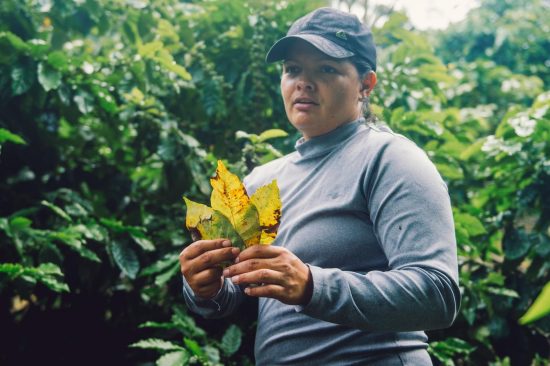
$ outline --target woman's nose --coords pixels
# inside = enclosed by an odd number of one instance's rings
[[[298,82],[297,86],[298,90],[300,90],[313,91],[315,88],[313,82],[310,81],[309,78],[305,77],[302,77]]]

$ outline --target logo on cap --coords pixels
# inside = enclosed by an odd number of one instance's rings
[[[347,40],[347,34],[342,30],[338,30],[340,31],[337,31],[335,35],[337,35],[335,36],[341,39],[346,40]]]

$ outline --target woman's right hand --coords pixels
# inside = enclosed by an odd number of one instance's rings
[[[181,271],[187,282],[193,290],[194,294],[202,298],[209,299],[215,296],[221,288],[223,284],[222,269],[222,263],[227,262],[233,262],[240,252],[239,248],[231,247],[230,241],[226,239],[218,239],[214,240],[199,240],[194,242],[188,246],[180,253],[179,258]]]

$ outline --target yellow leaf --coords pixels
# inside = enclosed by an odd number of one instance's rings
[[[244,186],[237,176],[229,172],[220,160],[215,177],[210,180],[213,190],[211,197],[211,207],[192,201],[184,197],[187,206],[186,225],[191,233],[193,240],[227,238],[231,241],[233,245],[242,249],[257,244],[269,245],[273,242],[276,236],[281,216],[282,207],[277,184],[275,179],[269,184],[259,188],[251,198],[247,194]]]
[[[186,222],[186,226],[190,231],[194,240],[207,239],[215,239],[226,238],[230,240],[235,247],[244,248],[244,244],[242,240],[236,232],[227,218],[218,211],[207,206],[190,200],[185,197],[184,198],[187,207]]]
[[[271,244],[276,237],[281,215],[281,209],[282,205],[276,180],[274,180],[269,184],[265,185],[256,190],[256,191],[250,198],[252,202],[259,212],[259,218],[261,233],[260,244]]]
[[[215,177],[211,179],[211,183],[213,190],[211,197],[211,205],[213,209],[217,210],[227,217],[247,247],[254,245],[260,244],[261,232],[258,212],[255,206],[251,202],[247,194],[244,186],[236,175],[229,172],[221,161],[218,161],[218,165]]]

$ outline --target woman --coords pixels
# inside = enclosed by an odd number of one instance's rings
[[[275,244],[268,246],[255,246],[240,252],[226,240],[200,240],[185,248],[180,256],[186,302],[192,310],[206,317],[220,317],[233,313],[245,295],[260,298],[255,353],[257,365],[430,365],[431,361],[426,351],[427,338],[423,330],[447,327],[452,323],[459,307],[458,271],[452,214],[446,186],[425,153],[404,137],[366,124],[362,116],[362,106],[376,84],[376,53],[371,33],[356,17],[334,9],[321,8],[296,21],[284,38],[275,43],[267,55],[267,62],[283,60],[281,90],[288,119],[303,136],[296,144],[295,152],[255,169],[244,181],[249,194],[273,179],[277,179],[283,206],[282,219]],[[233,259],[235,264],[221,271],[219,263]]]

